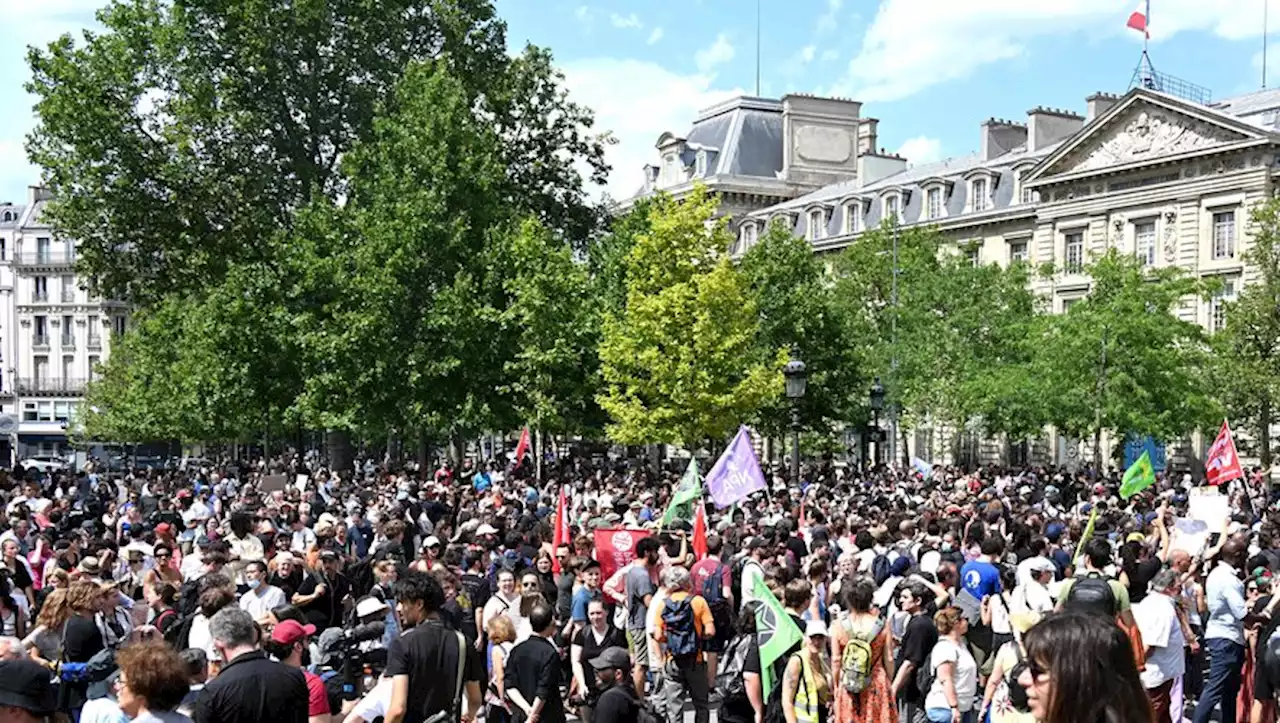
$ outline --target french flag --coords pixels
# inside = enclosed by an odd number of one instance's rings
[[[1149,37],[1148,23],[1149,17],[1149,9],[1150,1],[1146,0],[1129,16],[1126,26],[1144,34],[1144,36]]]

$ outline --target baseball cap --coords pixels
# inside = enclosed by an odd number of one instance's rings
[[[825,623],[821,620],[811,620],[807,622],[805,633],[806,637],[828,637],[828,631]]]
[[[172,531],[172,526],[168,523],[163,523],[163,522],[155,526],[154,531],[157,535],[161,535],[161,536],[170,534]]]
[[[422,548],[428,548],[433,547],[440,546],[440,540],[435,536],[433,535],[426,538],[423,543]]]
[[[475,529],[475,534],[479,536],[488,535],[496,535],[498,530],[489,524],[485,523],[480,525]]]
[[[746,544],[746,549],[751,550],[767,547],[767,543],[764,537],[758,535],[749,538]]]
[[[294,620],[286,620],[276,624],[272,631],[271,639],[274,643],[285,645],[291,645],[307,637],[314,635],[316,629],[314,625],[304,625]]]
[[[616,646],[604,649],[597,657],[593,658],[588,661],[591,667],[597,671],[607,669],[630,669],[631,665],[631,660],[628,651],[621,647]]]
[[[28,660],[0,661],[0,706],[19,708],[38,716],[51,715],[57,708],[57,697],[47,668]]]

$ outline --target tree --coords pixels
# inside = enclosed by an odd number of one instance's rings
[[[1252,209],[1251,218],[1251,246],[1242,256],[1253,276],[1235,301],[1225,302],[1225,328],[1213,336],[1214,359],[1211,388],[1217,390],[1217,399],[1236,425],[1248,430],[1250,439],[1257,441],[1261,465],[1266,469],[1272,465],[1271,427],[1276,415],[1276,403],[1280,396],[1280,201],[1272,199]]]
[[[709,439],[722,440],[781,391],[784,354],[767,355],[758,346],[759,322],[755,302],[745,281],[726,255],[731,241],[724,219],[715,219],[716,203],[701,186],[680,203],[664,196],[655,200],[649,210],[650,229],[638,237],[627,258],[627,307],[619,313],[606,312],[600,351],[604,388],[597,400],[612,420],[607,429],[612,438],[623,444],[672,443],[692,449]]]
[[[856,340],[851,337],[843,315],[838,312],[822,259],[815,255],[808,242],[794,234],[783,225],[775,222],[741,259],[740,269],[751,289],[760,317],[758,343],[766,356],[772,357],[780,353],[795,353],[806,363],[809,379],[806,393],[800,405],[801,423],[806,429],[829,434],[836,424],[861,418],[867,380],[858,373]],[[758,414],[755,425],[769,435],[780,436],[789,428],[788,400],[780,396],[770,401]]]
[[[145,303],[171,292],[188,292],[216,282],[237,262],[270,261],[276,233],[290,229],[297,211],[318,198],[336,202],[348,193],[340,161],[357,143],[373,136],[376,113],[389,101],[409,64],[440,57],[504,142],[500,150],[506,171],[552,228],[581,236],[591,230],[595,212],[585,201],[576,159],[583,161],[593,180],[603,178],[603,139],[588,134],[592,114],[568,101],[546,51],[531,47],[514,58],[507,56],[505,29],[489,0],[396,0],[373,4],[351,0],[162,3],[158,0],[114,1],[98,14],[102,33],[86,33],[79,44],[69,36],[28,54],[39,123],[27,142],[30,159],[45,168],[45,181],[56,197],[49,214],[58,233],[77,239],[80,265],[110,297]]]
[[[1120,435],[1148,434],[1158,438],[1175,438],[1214,420],[1221,410],[1208,393],[1203,371],[1208,365],[1206,340],[1200,326],[1178,318],[1176,311],[1184,297],[1204,295],[1204,285],[1175,268],[1144,269],[1137,260],[1112,249],[1086,268],[1091,280],[1090,292],[1063,314],[1048,317],[1042,335],[1037,339],[1035,369],[1044,386],[1050,422],[1070,436],[1094,439],[1096,467],[1102,467],[1101,434],[1106,430]]]

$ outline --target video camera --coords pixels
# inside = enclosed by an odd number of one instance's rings
[[[331,628],[322,633],[318,642],[320,667],[336,673],[330,680],[340,681],[340,688],[329,687],[331,704],[338,700],[356,700],[365,694],[372,687],[386,662],[386,649],[379,648],[362,652],[360,648],[362,643],[381,639],[385,633],[385,623],[378,621],[358,625],[350,628]],[[361,681],[361,674],[367,666],[374,674],[366,681]],[[342,708],[340,703],[334,709]]]

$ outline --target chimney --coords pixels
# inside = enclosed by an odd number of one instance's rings
[[[1102,92],[1096,92],[1086,98],[1087,109],[1086,116],[1086,122],[1091,122],[1114,106],[1120,99],[1118,95]]]
[[[53,195],[51,191],[46,187],[37,185],[28,186],[28,194],[29,200],[28,205],[33,205],[37,202],[52,199]]]
[[[869,153],[875,153],[878,140],[877,126],[878,128],[878,119],[870,118],[862,120],[858,130],[858,148],[857,152],[859,156]]]
[[[859,189],[906,170],[907,166],[907,160],[895,154],[886,153],[883,148],[878,153],[874,151],[858,155],[857,160],[857,179]]]
[[[1083,117],[1070,111],[1039,106],[1027,112],[1027,151],[1032,152],[1041,150],[1074,134],[1082,128],[1085,121]]]
[[[1027,125],[1003,119],[991,118],[982,123],[982,136],[980,152],[983,160],[988,161],[1013,150],[1027,143],[1028,137]]]

